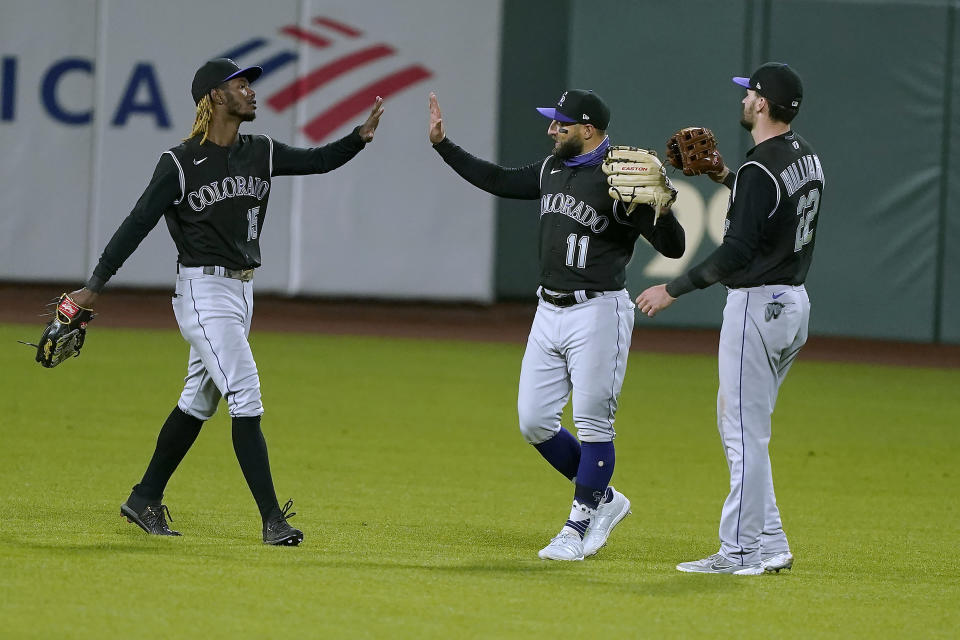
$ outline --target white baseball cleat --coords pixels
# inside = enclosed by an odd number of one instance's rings
[[[760,563],[749,565],[744,565],[736,564],[719,553],[713,555],[701,560],[682,563],[677,565],[676,569],[682,572],[699,573],[746,575],[760,575],[764,573],[764,570]]]
[[[598,507],[596,515],[591,521],[583,541],[583,553],[585,557],[592,556],[605,545],[611,532],[627,515],[631,514],[631,503],[623,494],[616,491],[611,484],[612,499],[608,502],[602,504]]]
[[[547,559],[565,561],[582,561],[584,557],[583,542],[577,533],[565,528],[558,535],[553,538],[549,544],[538,552],[538,556],[542,559]]]
[[[761,567],[767,572],[778,572],[783,569],[791,569],[793,562],[793,554],[789,551],[769,555],[767,554],[762,554]]]

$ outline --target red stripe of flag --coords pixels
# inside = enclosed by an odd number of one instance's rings
[[[356,68],[395,53],[394,49],[384,44],[378,44],[332,61],[302,77],[270,96],[267,102],[274,110],[283,111],[301,98],[338,77]]]
[[[371,109],[376,96],[380,96],[385,99],[409,86],[432,76],[430,71],[419,65],[413,65],[381,78],[357,91],[332,106],[306,124],[302,131],[314,142],[322,140],[334,131],[358,115]]]
[[[289,25],[280,29],[281,33],[288,35],[297,39],[305,41],[318,48],[325,48],[331,44],[330,40],[310,32],[304,30],[294,25]]]
[[[313,22],[318,25],[324,26],[349,37],[358,37],[363,34],[359,30],[344,24],[325,17],[314,17]]]

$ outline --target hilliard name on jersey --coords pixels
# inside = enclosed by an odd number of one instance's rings
[[[817,154],[808,154],[801,157],[786,167],[780,174],[781,179],[786,187],[789,197],[810,181],[814,180],[818,180],[822,183],[824,179],[822,168]]]
[[[201,212],[205,207],[229,198],[244,196],[255,197],[259,200],[263,200],[270,187],[270,182],[259,177],[228,176],[219,182],[215,181],[204,185],[187,195],[187,202],[194,211]]]
[[[609,225],[609,217],[597,214],[596,210],[582,201],[578,201],[573,195],[558,193],[556,194],[545,194],[541,196],[541,217],[548,213],[559,213],[567,216],[575,220],[584,226],[589,228],[595,233],[602,233]]]

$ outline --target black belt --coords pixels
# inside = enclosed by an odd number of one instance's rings
[[[253,280],[255,268],[243,269],[234,269],[218,266],[188,267],[183,267],[178,263],[177,268],[179,274],[181,268],[188,269],[202,269],[202,273],[206,275],[213,275],[235,279],[247,282]]]
[[[229,278],[240,280],[245,282],[253,279],[254,275],[254,268],[239,270],[231,269],[223,267],[209,266],[203,266],[203,273],[206,275],[218,275]]]
[[[556,306],[563,308],[573,306],[579,302],[575,293],[563,293],[556,295],[551,294],[541,288],[540,295],[543,300]],[[584,291],[585,299],[592,299],[602,296],[604,292],[596,291]]]

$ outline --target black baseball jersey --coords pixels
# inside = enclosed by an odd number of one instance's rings
[[[540,285],[561,292],[581,290],[614,291],[625,287],[625,269],[633,254],[636,240],[642,235],[660,252],[669,257],[680,257],[684,250],[684,231],[673,214],[665,213],[653,226],[653,208],[642,204],[628,217],[622,204],[609,196],[606,176],[599,165],[570,167],[554,156],[519,168],[506,168],[478,159],[446,139],[433,146],[453,169],[472,184],[497,196],[520,199],[540,199],[539,241]]]
[[[266,215],[272,176],[324,173],[343,165],[365,146],[356,129],[350,135],[322,147],[307,149],[296,148],[274,141],[265,135],[240,135],[231,147],[222,147],[208,141],[201,145],[198,135],[162,154],[149,184],[133,209],[109,241],[87,285],[92,291],[100,291],[163,216],[178,251],[178,262],[185,266],[220,266],[232,269],[247,269],[261,266],[259,241]]]
[[[676,296],[694,288],[703,288],[718,281],[731,289],[771,284],[803,285],[812,260],[819,209],[824,185],[823,169],[819,158],[811,146],[796,133],[789,131],[759,143],[747,153],[747,160],[738,171],[733,185],[722,244],[702,263],[666,286],[669,294]]]

